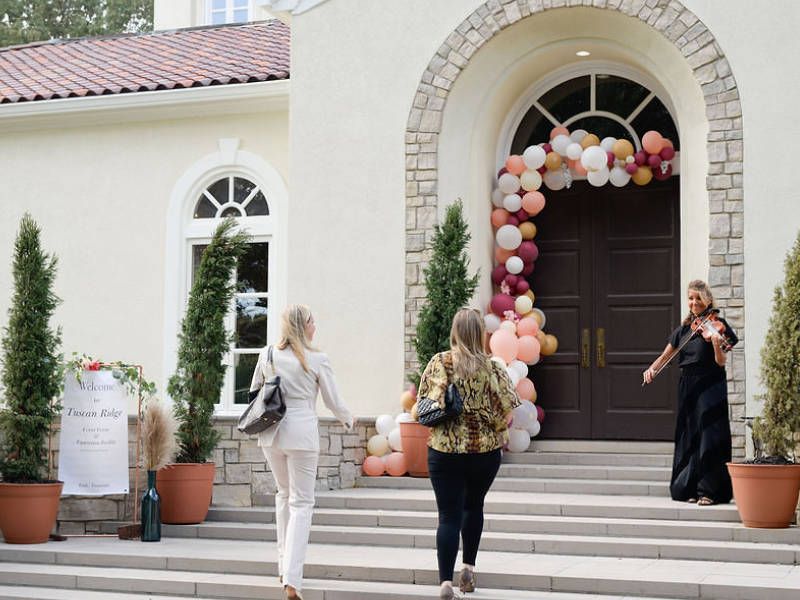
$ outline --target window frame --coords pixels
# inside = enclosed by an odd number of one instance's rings
[[[215,25],[218,26],[234,23],[244,23],[251,22],[254,17],[254,11],[255,5],[254,0],[247,0],[246,4],[247,16],[246,21],[237,21],[233,20],[233,15],[235,10],[242,10],[242,8],[235,8],[234,4],[235,0],[225,0],[225,9],[214,10],[213,5],[213,0],[206,0],[205,7],[206,25],[215,26],[213,22],[213,14],[224,10],[225,14],[225,19],[223,23]]]

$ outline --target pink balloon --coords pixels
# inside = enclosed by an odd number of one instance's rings
[[[380,457],[374,456],[368,456],[364,461],[362,468],[365,475],[373,477],[383,475],[385,466]]]
[[[661,158],[668,161],[673,159],[675,155],[675,150],[669,146],[665,146],[660,153]]]
[[[537,191],[533,191],[525,194],[522,199],[522,207],[529,215],[534,216],[538,214],[545,206],[545,198],[543,194]]]
[[[528,213],[523,209],[525,208],[521,208],[520,210],[516,212],[514,216],[518,219],[520,223],[527,221],[529,217]]]
[[[519,295],[525,294],[530,288],[530,285],[524,278],[519,278],[515,288],[516,293]]]
[[[647,163],[650,167],[655,168],[659,167],[660,164],[662,159],[661,158],[658,154],[652,154],[647,158]]]
[[[518,347],[517,358],[527,364],[534,363],[538,361],[540,354],[540,344],[537,338],[533,335],[526,335],[520,337],[518,341]]]
[[[493,313],[502,318],[506,311],[514,311],[514,303],[515,299],[511,295],[499,293],[495,295],[492,299],[491,305]]]
[[[504,279],[508,272],[504,265],[496,265],[492,271],[491,278],[493,283],[499,286]]]
[[[415,384],[411,383],[409,387],[409,391],[415,399],[417,396],[417,389]]]
[[[647,153],[643,151],[639,151],[634,154],[635,165],[642,166],[646,163],[647,159]]]
[[[535,392],[535,388],[533,382],[526,377],[521,379],[517,385],[516,390],[520,398],[524,400],[531,400]]]
[[[405,457],[402,452],[392,452],[386,459],[386,470],[389,475],[396,477],[404,475],[407,471],[407,467]]]
[[[501,328],[492,334],[490,340],[490,348],[493,355],[502,358],[507,364],[515,359],[517,355],[519,343],[515,334],[507,330]],[[513,307],[513,298],[512,305]]]
[[[511,155],[506,159],[505,166],[509,173],[516,175],[520,175],[527,168],[521,156],[515,155]]]
[[[664,148],[664,140],[660,133],[651,130],[651,131],[646,132],[642,138],[642,145],[645,151],[651,154],[658,154]]]
[[[639,165],[638,165],[634,162],[632,163],[626,164],[625,169],[627,173],[632,175],[637,172]]]
[[[564,135],[569,136],[569,131],[566,127],[558,126],[552,129],[550,133],[550,140],[553,140],[556,136],[560,135]]]
[[[517,250],[517,254],[526,264],[537,260],[539,253],[538,248],[533,241],[526,240],[521,243]]]
[[[537,320],[531,317],[527,317],[520,320],[517,325],[517,329],[518,335],[523,336],[534,336],[538,333],[539,329],[539,325]]]
[[[507,224],[508,218],[511,215],[504,209],[500,208],[496,208],[492,211],[491,218],[491,224],[496,228],[502,227],[500,226]]]
[[[541,425],[545,418],[545,412],[540,405],[535,405],[537,410],[537,419]]]

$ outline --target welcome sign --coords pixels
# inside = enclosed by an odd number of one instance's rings
[[[64,482],[62,495],[102,495],[129,492],[127,393],[122,384],[108,370],[83,371],[79,380],[73,372],[66,376],[62,407],[58,470],[60,479]]]

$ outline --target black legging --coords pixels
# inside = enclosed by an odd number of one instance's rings
[[[445,453],[428,448],[428,463],[431,482],[435,493],[439,515],[439,522],[436,540],[440,582],[453,580],[453,575],[459,544],[459,532],[463,542],[462,556],[464,563],[474,566],[482,532],[484,519],[483,510],[485,497],[498,471],[501,460],[501,453],[500,449],[485,453],[473,454],[457,454]]]

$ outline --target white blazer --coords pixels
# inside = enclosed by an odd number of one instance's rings
[[[310,371],[305,371],[300,362],[289,347],[282,350],[273,345],[273,361],[276,374],[280,376],[282,389],[287,409],[285,416],[278,424],[260,433],[258,440],[259,446],[293,450],[310,450],[319,451],[319,441],[318,418],[316,411],[316,398],[320,391],[325,404],[346,428],[352,427],[353,416],[340,397],[335,383],[331,366],[327,355],[322,352],[306,351],[306,360]],[[268,346],[260,352],[250,388],[251,392],[259,389],[265,380],[272,377],[272,370],[268,360]]]

